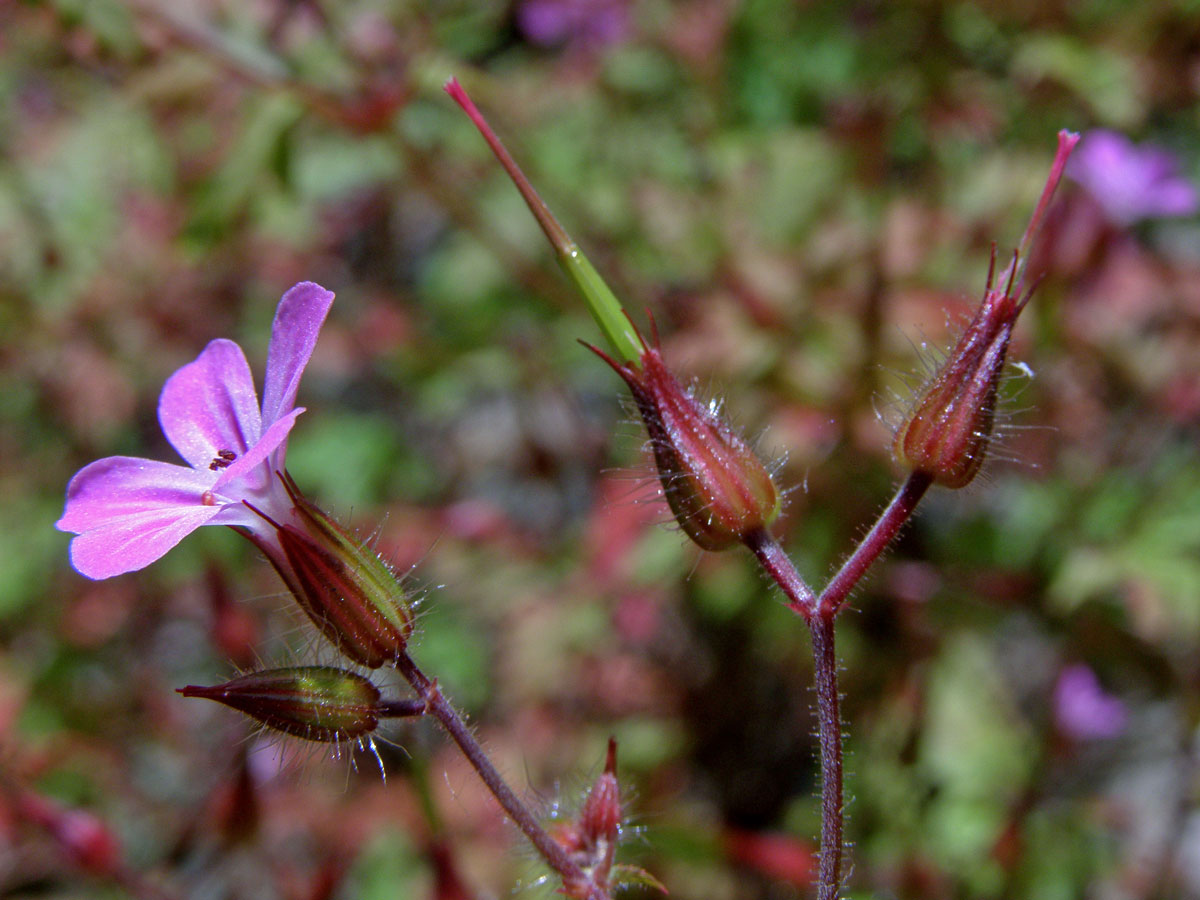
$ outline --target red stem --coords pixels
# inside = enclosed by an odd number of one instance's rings
[[[932,483],[932,476],[921,472],[913,472],[904,482],[868,534],[859,544],[821,594],[817,605],[820,615],[834,618],[843,606],[850,592],[896,536],[913,513],[917,504]]]
[[[424,715],[426,711],[426,702],[421,699],[396,699],[394,700],[382,700],[374,709],[375,714],[380,718],[399,718],[418,717]]]
[[[444,696],[435,681],[428,678],[406,653],[395,659],[395,667],[410,684],[424,702],[426,711],[437,719],[459,748],[506,813],[531,842],[549,866],[568,884],[589,886],[588,900],[609,900],[607,893],[571,859],[567,851],[544,830],[535,817],[509,787],[486,754],[460,715]]]
[[[445,91],[463,109],[489,145],[495,155],[514,183],[551,244],[563,256],[571,256],[577,249],[574,242],[549,209],[528,179],[455,77],[451,78],[444,86]]]
[[[822,778],[821,805],[821,832],[818,868],[817,900],[837,900],[841,885],[841,867],[843,851],[843,763],[837,661],[835,649],[835,614],[822,610],[808,619],[812,639]]]
[[[859,544],[817,599],[777,541],[765,529],[748,535],[746,543],[763,567],[788,598],[788,607],[805,619],[812,637],[822,782],[820,850],[818,856],[817,900],[837,900],[841,887],[844,838],[843,782],[844,775],[837,662],[835,647],[835,620],[850,592],[899,532],[932,482],[931,476],[914,472],[906,480],[865,538]]]
[[[788,557],[774,538],[764,530],[748,537],[746,542],[767,572],[789,598],[788,607],[803,617],[809,627],[812,639],[821,767],[821,831],[818,858],[817,900],[837,900],[841,882],[841,867],[843,851],[843,761],[841,739],[840,704],[834,634],[835,612],[823,609]]]
[[[778,542],[764,527],[754,531],[745,537],[745,542],[763,567],[784,593],[788,600],[788,607],[804,618],[807,623],[817,607],[817,597],[801,576]]]

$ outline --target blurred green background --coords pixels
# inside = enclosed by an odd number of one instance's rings
[[[491,119],[551,206],[632,311],[653,311],[669,363],[726,406],[793,488],[779,530],[807,578],[820,584],[883,505],[898,477],[888,457],[888,417],[955,333],[983,286],[990,242],[1015,246],[1049,169],[1057,129],[1111,128],[1173,152],[1186,177],[1200,177],[1200,5],[1193,0],[976,3],[931,2],[327,0],[0,2],[0,870],[0,897],[369,898],[550,895],[521,841],[431,725],[388,727],[385,783],[369,755],[340,760],[259,735],[235,713],[174,694],[173,687],[224,680],[238,664],[334,661],[292,615],[270,569],[228,531],[204,529],[147,571],[93,584],[68,568],[67,537],[53,529],[72,472],[113,453],[176,460],[155,421],[161,383],[215,336],[238,339],[260,376],[277,297],[297,280],[316,280],[339,294],[303,385],[288,467],[310,496],[377,540],[425,597],[416,657],[466,710],[503,771],[547,815],[569,816],[615,734],[632,823],[622,857],[655,873],[677,898],[803,898],[818,820],[808,637],[743,554],[703,555],[666,527],[617,378],[575,342],[598,336],[511,185],[440,85],[456,74]],[[1200,898],[1197,746],[1200,615],[1200,229],[1194,217],[1110,224],[1081,187],[1065,183],[1036,265],[1047,277],[1017,331],[1013,353],[1037,374],[1010,381],[1003,445],[981,482],[961,493],[935,491],[839,623],[848,774],[849,895],[858,898]]]

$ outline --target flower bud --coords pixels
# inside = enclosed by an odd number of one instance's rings
[[[576,820],[565,824],[557,830],[556,839],[578,865],[587,878],[578,884],[568,881],[564,882],[563,894],[583,900],[591,895],[590,889],[593,884],[607,885],[613,865],[622,822],[622,815],[616,771],[616,741],[609,738],[605,768],[591,789]]]
[[[356,739],[375,731],[383,708],[379,690],[363,676],[334,667],[322,666],[299,666],[253,672],[213,687],[188,686],[178,691],[186,697],[200,697],[217,701],[246,714],[277,731],[318,742],[337,742]]]
[[[276,528],[277,545],[248,535],[269,558],[309,618],[342,652],[364,666],[374,669],[401,656],[413,629],[413,610],[407,594],[391,569],[375,553],[300,494],[292,478],[284,472],[280,476],[293,503],[292,517],[299,525],[277,523],[259,510],[255,510]]]
[[[638,335],[642,348],[639,363],[620,363],[593,346],[585,344],[604,360],[626,381],[648,432],[665,498],[681,528],[703,549],[714,551],[728,548],[769,525],[780,511],[780,499],[769,472],[748,444],[718,415],[715,405],[704,406],[669,373],[656,342],[652,348]]]
[[[585,802],[579,818],[579,831],[584,841],[590,845],[596,845],[602,842],[615,843],[619,835],[622,815],[616,771],[616,740],[609,738],[605,768],[593,786]]]
[[[999,382],[1016,318],[1030,297],[1030,292],[1018,301],[1013,295],[1011,277],[1002,290],[993,288],[995,254],[994,249],[987,287],[980,308],[944,363],[920,395],[896,434],[893,444],[893,452],[898,462],[915,472],[926,473],[935,483],[952,488],[962,488],[974,479],[984,461],[992,436]]]

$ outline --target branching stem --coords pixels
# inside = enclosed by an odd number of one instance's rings
[[[819,596],[814,594],[776,539],[763,529],[747,536],[746,543],[764,569],[786,595],[789,608],[801,616],[809,626],[812,640],[822,780],[821,816],[822,820],[818,867],[817,900],[837,900],[841,889],[844,836],[843,781],[844,776],[837,660],[835,648],[835,621],[849,594],[903,527],[932,483],[931,476],[914,472],[906,479],[874,525]]]
[[[933,482],[931,476],[920,472],[914,472],[908,476],[870,531],[855,549],[820,595],[818,609],[822,615],[826,615],[831,619],[839,613],[849,594],[899,532],[912,515],[918,503]]]
[[[788,607],[808,621],[817,607],[817,596],[802,578],[794,565],[776,539],[765,528],[753,531],[746,537],[745,542],[765,570],[785,594]]]

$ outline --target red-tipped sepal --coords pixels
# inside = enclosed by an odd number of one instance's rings
[[[639,364],[618,362],[593,346],[586,345],[607,362],[627,383],[648,433],[664,495],[680,527],[703,549],[714,551],[729,548],[769,525],[780,512],[780,498],[769,471],[748,444],[721,418],[714,405],[702,405],[668,370],[657,346],[649,346],[643,341]]]
[[[339,668],[326,666],[296,666],[248,673],[223,684],[210,687],[190,686],[178,690],[183,696],[211,699],[251,716],[271,729],[308,740],[320,742],[339,742],[358,739],[372,733],[377,727],[380,718],[401,715],[420,715],[423,709],[418,702],[408,704],[382,701],[378,688],[363,676]]]

